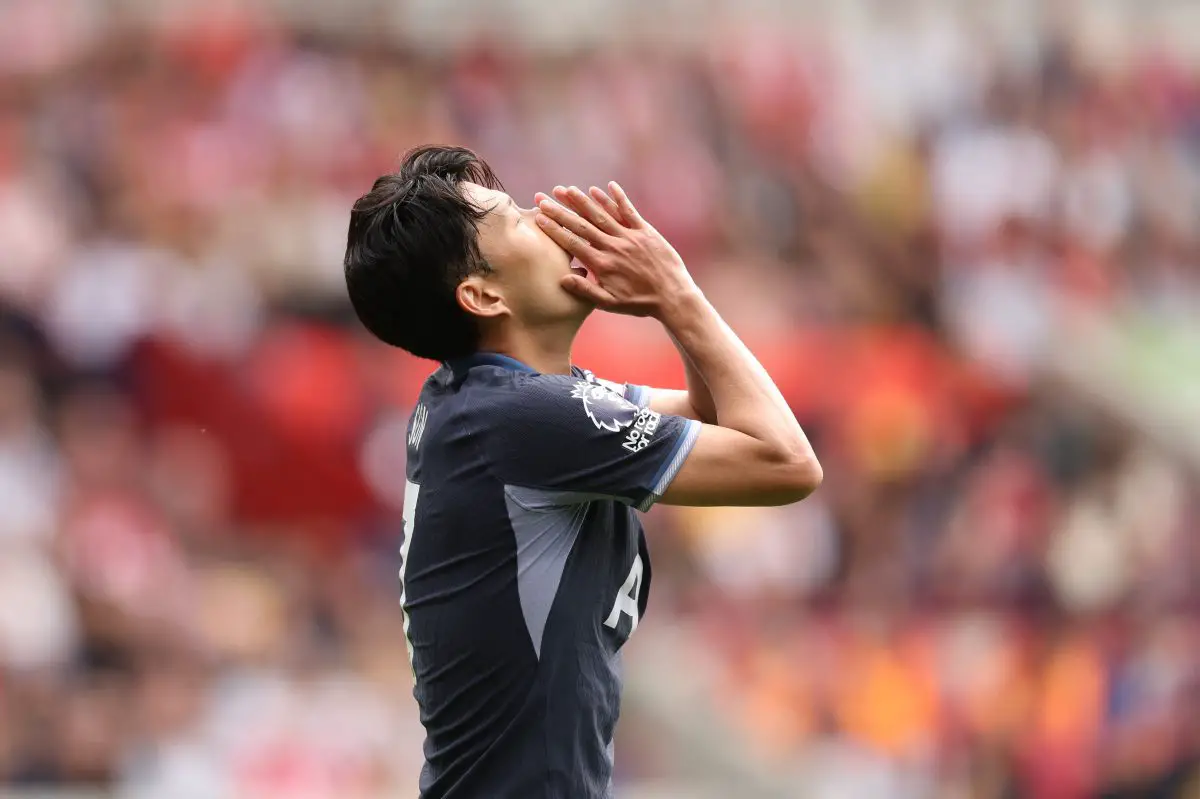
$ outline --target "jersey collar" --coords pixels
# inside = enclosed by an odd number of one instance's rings
[[[465,375],[468,370],[476,366],[488,365],[501,367],[513,371],[531,373],[536,373],[536,370],[524,363],[512,357],[498,353],[486,352],[478,352],[468,356],[449,360],[445,363],[457,375]]]

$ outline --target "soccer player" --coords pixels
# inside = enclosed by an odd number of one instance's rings
[[[352,209],[344,268],[351,303],[365,327],[383,341],[441,363],[422,388],[409,428],[400,575],[404,626],[426,738],[420,788],[422,799],[587,799],[612,796],[613,740],[621,693],[619,651],[645,613],[651,568],[638,514],[657,502],[678,505],[780,505],[800,501],[821,483],[822,470],[801,428],[772,380],[699,291],[676,251],[638,212],[617,184],[587,194],[573,187],[535,196],[536,208],[519,208],[484,162],[466,148],[426,147],[409,152],[397,173],[381,176]],[[661,390],[600,380],[571,362],[572,341],[592,309],[657,318],[676,343],[687,367],[687,390]]]

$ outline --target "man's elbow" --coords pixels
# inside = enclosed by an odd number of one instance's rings
[[[810,452],[803,455],[789,458],[784,469],[783,483],[780,487],[777,504],[786,505],[801,501],[813,493],[823,483],[823,469],[816,456]]]
[[[799,501],[805,498],[817,490],[823,482],[823,469],[818,459],[813,455],[809,455],[796,465],[794,471],[796,483],[795,482],[796,497],[794,501]]]

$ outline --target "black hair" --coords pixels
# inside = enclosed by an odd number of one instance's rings
[[[478,247],[478,224],[488,213],[463,195],[460,184],[467,181],[498,190],[504,188],[490,167],[472,151],[462,147],[422,146],[405,154],[398,172],[378,177],[371,190],[356,201],[351,212],[344,266],[349,299],[361,323],[380,340],[423,358],[445,360],[471,354],[479,347],[480,332],[477,320],[456,302],[456,288],[469,275],[491,272]]]

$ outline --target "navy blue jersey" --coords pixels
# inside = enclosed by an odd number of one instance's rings
[[[700,423],[649,411],[647,388],[610,384],[576,368],[571,375],[541,374],[506,356],[483,354],[442,367],[426,381],[409,425],[401,575],[404,624],[416,683],[414,692],[426,732],[421,799],[583,799],[612,796],[613,736],[619,712],[621,685],[619,651],[646,610],[651,567],[637,510],[645,510],[665,492],[699,436]]]

